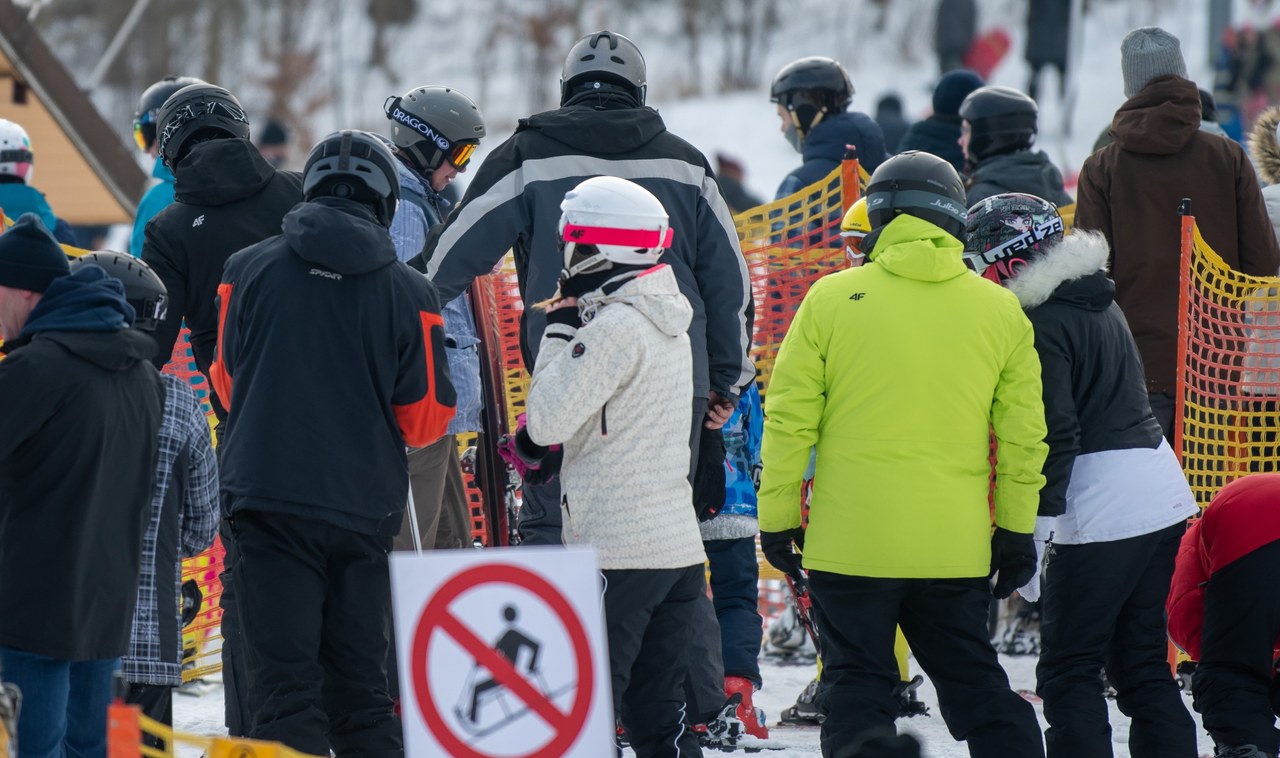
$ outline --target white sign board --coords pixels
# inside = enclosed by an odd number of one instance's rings
[[[555,756],[594,758],[613,754],[615,730],[601,603],[602,585],[595,551],[591,548],[524,547],[482,550],[451,550],[420,554],[393,553],[390,560],[402,713],[408,758],[447,756],[470,758],[551,758]]]

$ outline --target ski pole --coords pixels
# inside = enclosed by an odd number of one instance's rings
[[[409,516],[412,540],[415,553],[421,555],[422,551],[422,545],[419,525],[412,488],[412,479],[410,476],[410,485],[408,490],[407,505]]]

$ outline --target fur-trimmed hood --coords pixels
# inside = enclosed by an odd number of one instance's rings
[[[1280,181],[1280,143],[1277,143],[1276,130],[1280,123],[1280,106],[1273,106],[1264,111],[1257,119],[1248,139],[1248,147],[1249,155],[1256,167],[1262,180],[1269,185]]]
[[[1062,284],[1083,278],[1092,274],[1107,271],[1110,249],[1104,235],[1099,232],[1077,230],[1019,271],[1018,275],[1007,284],[1008,289],[1016,295],[1025,311],[1046,303]]]

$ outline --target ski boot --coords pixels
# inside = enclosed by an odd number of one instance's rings
[[[764,740],[769,738],[765,715],[762,709],[753,706],[753,697],[755,686],[752,681],[743,677],[733,676],[726,676],[724,682],[726,697],[732,699],[735,694],[741,696],[741,701],[736,710],[735,715],[742,724],[744,733],[753,737]]]
[[[1276,753],[1269,753],[1265,752],[1253,744],[1228,747],[1218,747],[1214,754],[1215,758],[1276,758]]]
[[[818,710],[815,700],[821,686],[819,680],[816,676],[804,689],[794,705],[784,710],[780,715],[780,724],[785,725],[812,726],[820,725],[826,717]]]
[[[897,718],[920,716],[929,716],[929,709],[918,697],[917,690],[922,684],[924,680],[921,675],[916,675],[910,681],[902,682],[895,686],[894,691],[895,698],[898,702],[898,711]]]
[[[789,601],[787,606],[780,615],[769,624],[762,652],[764,656],[784,665],[807,665],[816,659],[817,651],[805,629],[794,606]]]
[[[718,714],[705,724],[692,726],[693,731],[698,734],[700,746],[729,753],[737,748],[744,732],[744,724],[736,715],[743,700],[741,693],[735,692],[729,698]]]

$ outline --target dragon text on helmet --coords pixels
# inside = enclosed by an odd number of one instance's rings
[[[391,118],[415,130],[437,145],[440,150],[449,151],[451,144],[448,139],[437,133],[430,125],[398,107],[394,107],[391,114]]]

